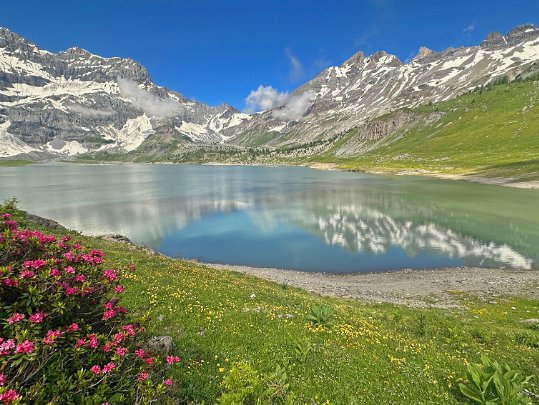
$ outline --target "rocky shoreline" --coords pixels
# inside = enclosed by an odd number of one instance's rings
[[[313,273],[271,268],[260,268],[245,266],[203,263],[205,265],[220,270],[230,270],[299,288],[323,295],[379,303],[390,303],[418,307],[439,307],[444,308],[458,306],[458,297],[464,294],[473,294],[483,301],[494,302],[501,297],[513,296],[539,299],[539,270],[515,270],[466,267],[419,270],[404,270],[389,272],[345,274]]]

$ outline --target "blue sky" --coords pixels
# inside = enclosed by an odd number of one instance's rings
[[[179,1],[153,0],[109,0],[67,1],[22,0],[1,2],[0,25],[12,30],[50,51],[57,51],[78,45],[98,55],[129,57],[143,64],[156,83],[176,90],[188,97],[213,105],[226,102],[240,109],[244,109],[246,96],[260,85],[271,86],[280,91],[289,91],[313,77],[325,67],[342,63],[359,49],[369,54],[381,49],[394,54],[403,60],[411,59],[421,45],[439,51],[449,47],[478,44],[491,30],[506,33],[516,25],[529,22],[539,25],[539,0],[485,0],[419,1],[385,0],[337,0],[333,1],[299,0],[246,1],[194,0]]]

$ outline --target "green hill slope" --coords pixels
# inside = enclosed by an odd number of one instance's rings
[[[338,156],[339,149],[335,148],[329,153],[312,158],[312,161],[332,162],[340,163],[345,169],[374,170],[393,172],[422,170],[432,172],[463,174],[472,174],[501,177],[513,177],[522,180],[539,179],[539,81],[527,81],[508,84],[501,84],[471,93],[449,101],[421,107],[410,111],[417,118],[370,145],[369,150],[359,156]],[[349,132],[347,141],[340,141],[341,146],[365,136],[365,128],[359,128]],[[380,121],[390,121],[398,111],[376,119]],[[426,123],[424,117],[438,113],[439,118]]]

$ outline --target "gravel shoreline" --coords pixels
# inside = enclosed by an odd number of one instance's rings
[[[493,301],[502,296],[515,296],[539,299],[539,270],[513,270],[466,267],[423,270],[402,270],[390,272],[346,274],[311,273],[289,270],[232,265],[200,263],[215,269],[234,271],[299,288],[322,295],[356,299],[369,302],[401,304],[416,307],[438,307],[445,308],[458,306],[457,296],[466,293],[471,293],[486,301]]]

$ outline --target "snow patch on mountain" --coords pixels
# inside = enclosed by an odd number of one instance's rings
[[[50,152],[72,156],[72,155],[76,155],[88,152],[88,149],[76,141],[68,141],[58,140],[54,140],[49,142],[45,145],[44,149]]]
[[[145,114],[132,119],[128,119],[127,121],[120,131],[116,134],[116,145],[128,151],[134,150],[149,136],[155,133],[149,117]]]
[[[36,150],[14,136],[7,132],[11,124],[8,120],[0,125],[0,157],[10,157],[31,152]]]

